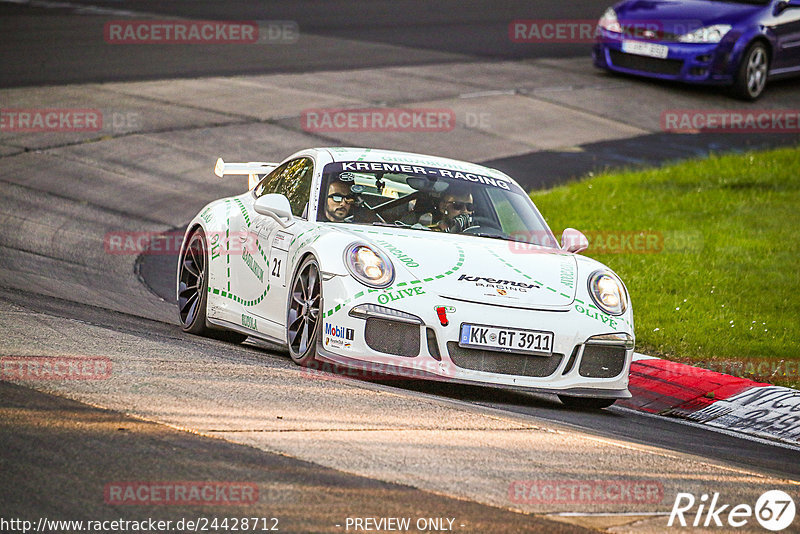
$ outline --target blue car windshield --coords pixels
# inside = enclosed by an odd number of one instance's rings
[[[557,241],[527,194],[516,184],[497,177],[452,169],[371,162],[338,162],[327,165],[324,170],[318,212],[318,221],[402,227],[423,231],[455,232],[478,237],[502,239],[558,248]]]

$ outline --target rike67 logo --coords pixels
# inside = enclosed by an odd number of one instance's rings
[[[791,496],[780,490],[771,490],[762,494],[755,503],[755,507],[745,504],[732,505],[720,503],[720,493],[715,493],[711,496],[703,493],[698,500],[692,493],[678,493],[668,520],[668,526],[693,527],[729,527],[740,528],[750,524],[753,517],[765,529],[776,532],[786,529],[793,523],[796,513],[795,503]]]

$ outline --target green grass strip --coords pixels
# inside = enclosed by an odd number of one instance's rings
[[[604,174],[547,191],[531,193],[532,198],[555,231],[574,226],[590,238],[590,247],[584,254],[607,264],[624,279],[632,297],[636,322],[637,349],[649,354],[687,361],[763,359],[797,359],[800,335],[800,275],[798,271],[797,232],[800,227],[800,149],[790,148],[770,151],[710,157],[652,170]],[[598,248],[599,241],[639,234],[652,237],[655,246],[646,247]]]

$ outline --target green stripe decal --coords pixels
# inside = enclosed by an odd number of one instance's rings
[[[500,256],[492,250],[488,250],[489,253],[502,263],[524,277],[532,281],[536,284],[543,287],[552,292],[571,300],[574,298],[569,295],[565,294],[556,289],[549,286],[537,280],[535,280],[530,276],[522,271]]]

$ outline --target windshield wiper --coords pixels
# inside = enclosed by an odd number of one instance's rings
[[[472,233],[466,234],[466,233],[463,235],[471,235],[481,237],[497,239],[504,240],[513,241],[517,241],[509,237],[505,237],[501,235],[495,234],[482,233],[478,232],[479,233]]]
[[[404,223],[401,221],[396,221],[392,223],[384,222],[376,222],[378,221],[370,223],[374,226],[380,226],[396,228],[400,228],[416,230],[431,231],[431,228],[425,226],[418,223],[411,225]]]
[[[410,227],[404,223],[398,221],[390,223],[388,222],[382,222],[377,221],[370,223],[374,226],[395,227]]]

